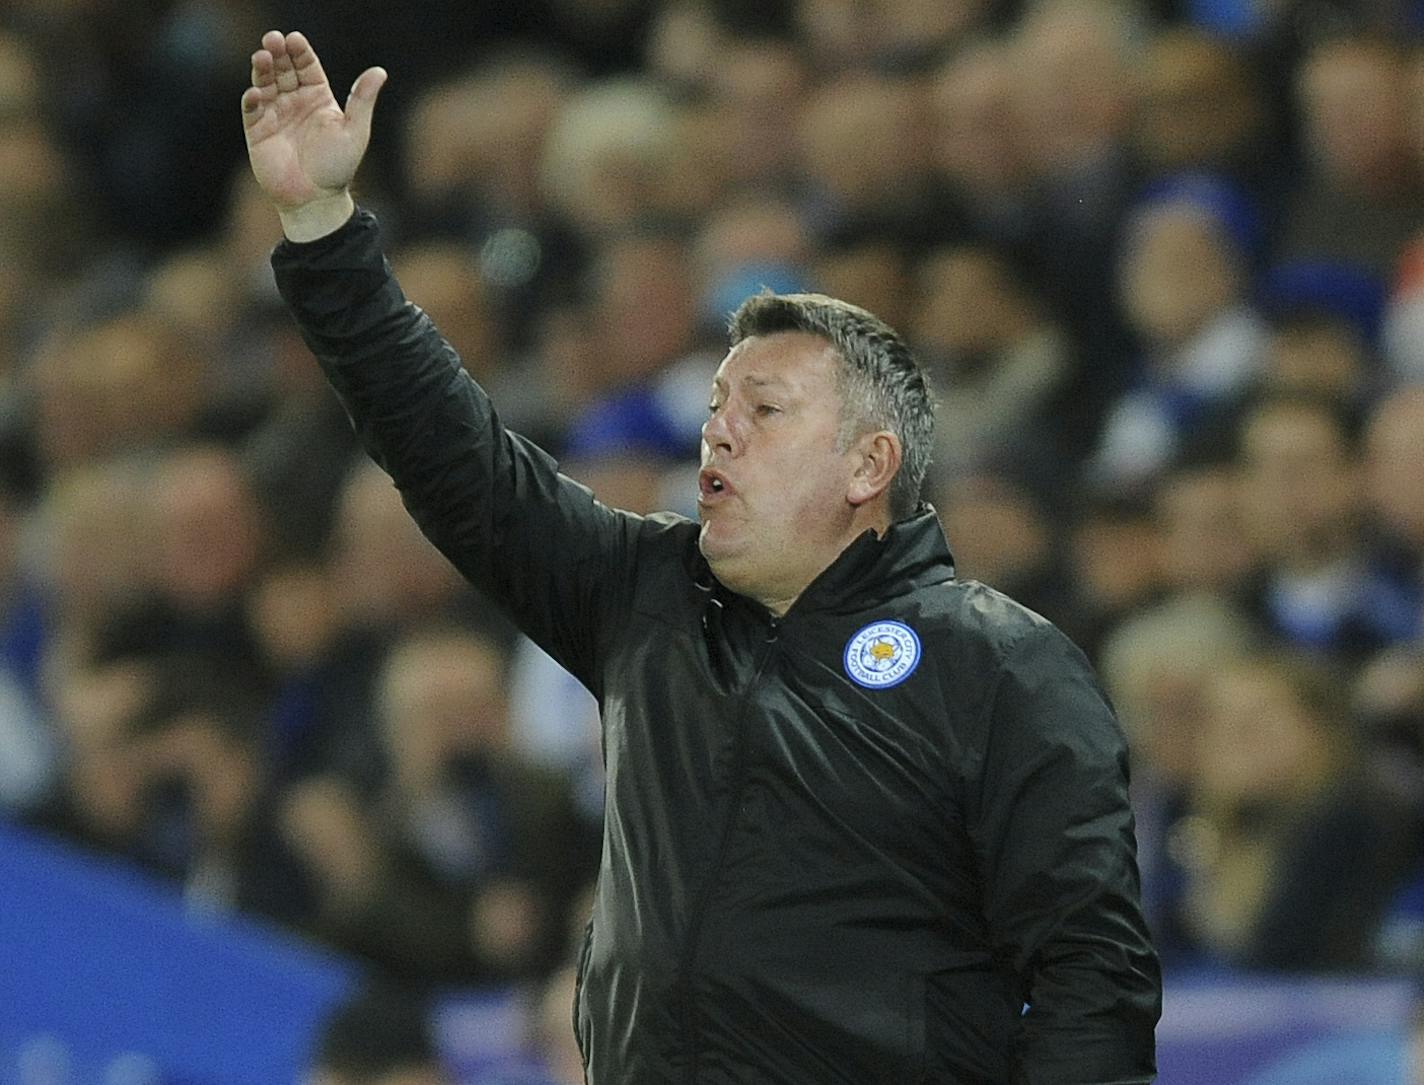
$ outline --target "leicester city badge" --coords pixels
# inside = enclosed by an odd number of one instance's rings
[[[849,639],[844,654],[844,667],[849,677],[859,685],[872,689],[890,688],[905,680],[916,668],[920,660],[921,646],[918,636],[910,627],[898,621],[882,620],[865,626]]]

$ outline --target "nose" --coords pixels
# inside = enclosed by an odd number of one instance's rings
[[[713,452],[720,450],[733,455],[736,449],[735,431],[729,417],[729,410],[724,406],[706,420],[702,427],[702,442]]]

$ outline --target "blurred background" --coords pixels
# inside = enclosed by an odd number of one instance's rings
[[[587,694],[468,589],[417,534],[387,480],[358,455],[347,422],[276,298],[267,258],[280,230],[246,174],[238,102],[262,30],[306,30],[338,90],[376,62],[390,71],[358,197],[379,214],[406,293],[431,313],[513,426],[541,442],[610,504],[694,512],[697,436],[728,310],[758,288],[822,290],[868,307],[903,331],[931,370],[943,402],[930,491],[963,573],[1004,589],[1064,627],[1095,660],[1130,735],[1146,903],[1169,980],[1161,1040],[1164,1084],[1406,1083],[1424,949],[1424,7],[1418,0],[774,0],[9,0],[0,7],[0,1085],[259,1085],[569,1085],[582,1081],[570,1027],[571,957],[599,860],[601,786],[596,712]]]

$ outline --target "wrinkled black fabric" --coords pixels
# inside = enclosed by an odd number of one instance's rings
[[[600,699],[608,796],[595,911],[580,956],[576,1027],[592,1085],[812,1085],[931,1082],[1078,1085],[1151,1081],[1161,978],[1141,913],[1124,739],[1083,655],[1049,623],[985,586],[957,579],[933,510],[852,543],[780,620],[717,584],[697,550],[697,525],[674,515],[639,517],[605,508],[539,450],[509,431],[425,316],[404,300],[381,255],[375,219],[363,212],[337,233],[309,245],[282,244],[273,257],[280,288],[371,454],[394,478],[413,517],[448,558]],[[894,687],[868,690],[849,678],[844,652],[857,631],[884,619],[909,625],[923,646],[918,666]]]

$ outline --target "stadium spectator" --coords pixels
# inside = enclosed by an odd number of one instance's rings
[[[638,454],[657,462],[693,459],[705,410],[705,388],[717,358],[701,349],[700,325],[690,252],[679,238],[663,233],[641,233],[608,241],[590,271],[590,307],[587,335],[594,340],[596,368],[584,375],[583,405],[568,422],[564,450],[569,456],[587,458],[617,453]]]
[[[1183,887],[1183,873],[1172,837],[1187,813],[1197,783],[1210,684],[1220,669],[1251,653],[1261,642],[1260,632],[1229,600],[1205,594],[1186,594],[1166,599],[1122,621],[1109,634],[1100,652],[1102,675],[1133,745],[1134,805],[1138,820],[1137,830],[1144,847],[1143,874],[1144,904],[1168,966],[1180,965],[1179,958],[1193,942],[1177,906]]]
[[[1266,327],[1249,302],[1253,263],[1260,243],[1259,224],[1254,209],[1235,186],[1203,175],[1173,178],[1154,187],[1131,214],[1120,262],[1120,289],[1128,319],[1145,348],[1133,385],[1112,407],[1090,469],[1103,484],[1129,489],[1146,485],[1218,417],[1236,404],[1259,372],[1266,341]]]
[[[61,325],[48,334],[31,362],[27,376],[34,399],[31,418],[33,447],[45,476],[120,453],[138,451],[167,440],[192,438],[205,402],[210,374],[208,360],[195,352],[193,344],[151,315],[138,310],[101,318],[88,326]]]
[[[1105,491],[1085,492],[1075,500],[1065,542],[1066,578],[1072,596],[1065,623],[1075,640],[1091,658],[1097,659],[1103,638],[1120,623],[1144,607],[1160,600],[1167,587],[1163,538],[1152,507],[1145,497]]]
[[[1225,600],[1237,598],[1248,588],[1257,558],[1245,527],[1239,477],[1229,462],[1185,463],[1163,477],[1154,494],[1154,511],[1161,538],[1163,571],[1170,592],[1183,595],[1212,595]]]
[[[1074,613],[1072,602],[1064,586],[1065,565],[1050,516],[1041,499],[1010,477],[984,473],[938,478],[932,498],[948,537],[954,538],[957,575],[979,580],[1008,593],[1053,620],[1072,624]]]
[[[929,109],[921,83],[857,72],[833,77],[814,89],[805,102],[794,136],[800,151],[803,216],[813,237],[823,244],[841,246],[873,240],[886,240],[912,251],[932,240],[942,227],[933,203],[928,142]]]
[[[1071,458],[1070,430],[1074,421],[1065,392],[1077,368],[1066,332],[1048,315],[1044,303],[1017,270],[990,248],[965,244],[932,252],[918,267],[916,304],[907,332],[932,374],[940,399],[933,470],[942,475],[995,469],[1016,476],[1044,494],[1053,492],[1063,480],[1060,469]]]
[[[1263,390],[1323,397],[1352,412],[1363,411],[1379,390],[1380,376],[1375,350],[1379,341],[1384,305],[1384,285],[1378,277],[1353,265],[1322,261],[1280,263],[1263,276],[1260,304],[1271,330],[1258,383]]]
[[[1364,467],[1366,498],[1370,520],[1367,530],[1375,564],[1398,585],[1402,596],[1415,602],[1414,634],[1410,639],[1417,642],[1424,631],[1424,445],[1420,445],[1424,427],[1424,389],[1406,386],[1380,402],[1371,416],[1365,433]]]
[[[798,159],[796,139],[788,137],[788,121],[803,112],[811,85],[811,74],[797,45],[781,37],[724,37],[704,77],[711,132],[715,137],[704,150],[690,149],[695,161],[708,170],[717,191],[735,193],[741,190],[788,191],[796,184]]]
[[[1415,589],[1372,560],[1363,533],[1364,500],[1357,434],[1337,406],[1316,400],[1275,396],[1259,402],[1243,418],[1239,439],[1242,492],[1247,529],[1263,561],[1263,576],[1253,592],[1252,608],[1280,641],[1304,650],[1324,653],[1343,663],[1358,664],[1379,649],[1413,638],[1419,629],[1420,611]]]
[[[564,217],[580,238],[591,244],[645,220],[667,215],[678,202],[675,190],[678,158],[682,150],[676,108],[666,93],[648,80],[626,79],[586,86],[574,92],[562,104],[544,142],[541,181],[545,198],[556,212]]]
[[[727,319],[741,299],[764,288],[786,293],[808,286],[808,268],[814,248],[796,207],[786,198],[759,190],[727,198],[704,222],[692,245],[692,262],[696,283],[700,326],[708,339],[720,335]]]
[[[1047,285],[1047,295],[1094,367],[1082,400],[1083,409],[1100,412],[1109,397],[1119,392],[1131,358],[1130,343],[1114,300],[1113,272],[1123,220],[1136,185],[1126,143],[1131,123],[1131,72],[1142,35],[1138,12],[1107,0],[1052,0],[1029,7],[1010,34],[1014,118],[1012,126],[1031,181],[1031,224],[1027,242],[1030,264]]]
[[[997,40],[976,40],[950,56],[931,81],[931,153],[933,170],[942,192],[939,214],[961,220],[970,237],[1015,254],[1027,246],[1032,228],[1028,151],[1020,134],[1016,100],[1017,57],[1008,44]]]
[[[580,857],[591,856],[592,848],[561,779],[524,760],[510,745],[504,679],[505,655],[483,639],[455,629],[411,632],[396,642],[382,664],[375,693],[383,774],[371,796],[332,774],[294,784],[281,818],[287,839],[317,880],[326,932],[338,944],[354,950],[406,981],[489,982],[528,978],[548,971],[563,954],[569,902],[593,871]]]
[[[1313,47],[1302,60],[1295,81],[1296,100],[1302,118],[1304,149],[1311,168],[1306,183],[1293,194],[1287,205],[1280,255],[1289,258],[1325,258],[1353,262],[1381,275],[1389,274],[1404,243],[1416,232],[1424,203],[1421,170],[1408,130],[1408,91],[1405,55],[1399,45],[1384,38],[1357,36],[1325,41]]]
[[[1188,173],[1204,173],[1225,177],[1244,187],[1258,200],[1276,200],[1284,183],[1283,172],[1289,164],[1288,150],[1269,137],[1268,106],[1246,54],[1241,48],[1220,37],[1195,28],[1172,25],[1155,34],[1142,50],[1136,73],[1132,142],[1139,170],[1150,180]]]
[[[1176,852],[1185,868],[1180,911],[1197,949],[1218,961],[1240,965],[1307,972],[1367,966],[1372,957],[1372,935],[1412,852],[1399,811],[1376,796],[1360,773],[1348,719],[1348,699],[1344,683],[1320,662],[1267,655],[1240,659],[1222,666],[1209,681],[1189,811],[1172,830]]]
[[[70,673],[84,670],[99,658],[104,638],[115,619],[137,607],[152,589],[150,561],[151,532],[147,470],[134,462],[112,460],[68,472],[50,483],[34,517],[47,542],[40,554],[28,555],[33,586],[29,619],[38,639],[35,664],[45,697],[54,694],[50,683],[62,683]]]

